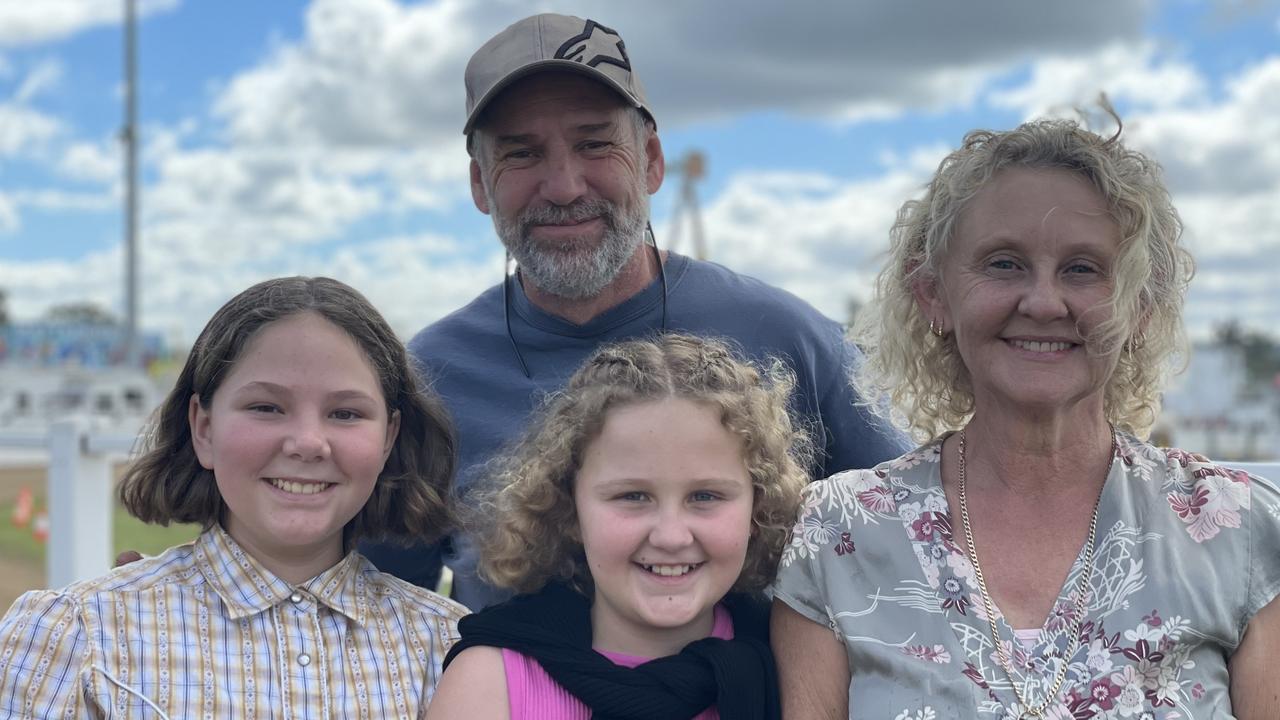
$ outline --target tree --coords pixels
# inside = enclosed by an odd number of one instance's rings
[[[118,320],[111,312],[91,301],[76,301],[50,307],[46,312],[45,319],[50,322],[65,324],[100,325],[114,326],[119,324]]]

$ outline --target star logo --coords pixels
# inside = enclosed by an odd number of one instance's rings
[[[624,44],[617,32],[592,20],[587,20],[582,32],[564,42],[555,53],[554,59],[565,59],[584,64],[593,68],[601,64],[610,64],[629,72],[631,68]]]

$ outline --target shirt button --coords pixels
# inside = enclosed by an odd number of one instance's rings
[[[311,660],[310,656],[306,653],[302,653],[297,656],[297,661],[300,666],[307,666],[310,664]]]
[[[302,603],[303,597],[299,592],[295,592],[290,595],[289,599],[292,603],[297,604]]]

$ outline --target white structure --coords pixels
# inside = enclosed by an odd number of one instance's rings
[[[0,365],[0,428],[41,431],[54,421],[71,416],[87,416],[104,423],[134,430],[161,400],[161,395],[150,377],[144,371],[122,367],[95,368],[57,367],[36,367],[17,365]]]
[[[1208,455],[1214,459],[1268,461],[1280,460],[1280,393],[1273,386],[1249,385],[1243,349],[1232,346],[1214,344],[1195,346],[1186,372],[1176,378],[1164,397],[1164,409],[1156,428],[1169,434],[1169,444]]]

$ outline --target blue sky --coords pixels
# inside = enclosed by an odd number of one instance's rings
[[[620,31],[654,104],[669,166],[694,147],[707,154],[709,175],[698,188],[712,259],[790,289],[839,319],[849,298],[866,298],[897,205],[917,192],[941,156],[973,127],[1005,128],[1036,115],[1068,113],[1105,90],[1125,116],[1128,141],[1162,161],[1200,268],[1188,306],[1188,324],[1197,336],[1229,318],[1269,330],[1280,310],[1280,64],[1280,3],[1098,0],[1063,3],[706,2],[688,3],[336,0],[143,0],[140,27],[140,99],[143,143],[142,324],[171,338],[189,340],[218,305],[251,282],[280,273],[330,274],[363,289],[406,336],[473,296],[501,275],[500,246],[469,198],[462,135],[462,67],[483,39],[525,14],[542,8],[591,17]],[[0,281],[15,319],[36,319],[54,304],[84,300],[121,308],[121,170],[117,134],[122,118],[120,0],[0,2]],[[653,204],[654,226],[663,242],[680,179],[672,172]]]

